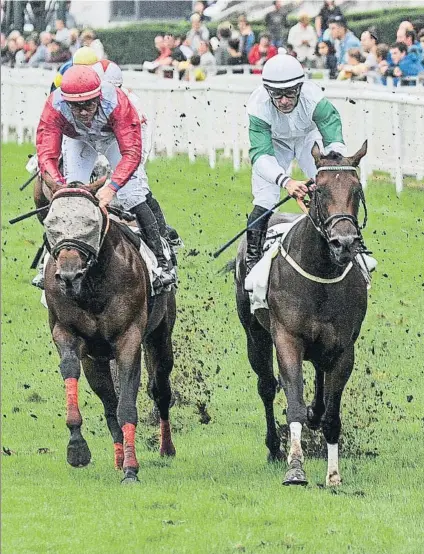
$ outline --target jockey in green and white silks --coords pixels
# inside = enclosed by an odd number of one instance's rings
[[[281,187],[285,188],[290,195],[303,200],[307,192],[306,181],[294,181],[287,172],[292,160],[296,159],[303,172],[310,178],[315,178],[316,168],[311,152],[314,142],[318,143],[325,154],[331,151],[335,151],[345,155],[345,147],[340,116],[337,110],[324,96],[320,87],[313,83],[305,80],[303,67],[297,59],[285,54],[278,54],[265,63],[262,75],[263,84],[252,93],[247,104],[247,111],[249,118],[250,157],[252,165],[252,187],[254,208],[249,217],[249,225],[279,201]],[[246,264],[248,273],[260,259],[262,240],[267,228],[268,216],[261,219],[247,234],[247,249]]]

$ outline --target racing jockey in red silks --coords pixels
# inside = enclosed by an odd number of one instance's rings
[[[152,129],[149,123],[149,119],[142,107],[140,99],[132,90],[123,87],[123,75],[122,71],[116,63],[110,62],[104,69],[103,75],[100,75],[102,80],[111,83],[122,90],[136,109],[140,119],[142,136],[142,158],[139,170],[146,196],[147,203],[154,214],[158,223],[161,235],[166,239],[171,247],[171,256],[174,266],[177,266],[176,250],[183,244],[177,232],[174,228],[168,225],[165,218],[159,203],[150,190],[145,166],[152,147]],[[92,67],[97,71],[95,66]]]
[[[48,172],[55,181],[64,185],[76,181],[88,183],[99,152],[108,159],[113,172],[110,181],[98,191],[97,196],[101,207],[107,206],[115,196],[123,208],[133,213],[149,247],[156,255],[161,271],[153,286],[158,289],[175,283],[175,278],[168,268],[168,262],[164,254],[157,220],[146,201],[146,190],[143,186],[141,166],[142,156],[141,123],[136,110],[125,93],[110,83],[101,80],[97,73],[90,66],[76,65],[67,70],[63,76],[61,87],[54,91],[47,100],[37,129],[36,146],[41,176]],[[58,163],[62,152],[64,163],[63,176],[60,172]]]

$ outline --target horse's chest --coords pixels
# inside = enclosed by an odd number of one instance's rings
[[[274,317],[278,317],[278,323],[291,330],[295,336],[300,336],[308,345],[313,345],[321,351],[330,352],[336,352],[342,350],[356,339],[362,319],[350,311],[341,298],[336,302],[334,297],[326,298],[324,294],[319,297],[304,295],[302,296],[290,296],[284,303],[284,309],[280,303],[280,309],[278,313],[274,313]]]

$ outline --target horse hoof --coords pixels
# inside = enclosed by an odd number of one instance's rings
[[[308,406],[307,409],[307,421],[306,423],[309,429],[313,430],[317,430],[320,428],[321,422],[321,418],[317,416],[313,410],[312,406]]]
[[[161,457],[174,457],[176,454],[176,450],[173,444],[172,443],[166,447],[161,447],[159,452]]]
[[[134,470],[130,469],[129,469],[125,471],[125,473],[124,477],[121,481],[121,484],[125,485],[129,485],[141,482],[138,478],[137,474]]]
[[[330,475],[327,475],[326,480],[326,486],[331,487],[333,487],[341,485],[342,481],[341,480],[340,474],[336,473],[334,473]]]
[[[267,456],[267,459],[268,463],[274,463],[278,462],[285,461],[286,456],[285,455],[281,450],[276,451],[278,452],[273,453],[269,452]]]
[[[292,485],[300,485],[305,486],[309,483],[307,482],[305,472],[300,468],[292,468],[287,471],[283,483],[283,485],[287,486]]]
[[[91,459],[91,453],[89,449],[88,445],[84,438],[77,440],[72,440],[68,443],[67,452],[67,460],[70,465],[74,467],[84,467],[88,465]]]

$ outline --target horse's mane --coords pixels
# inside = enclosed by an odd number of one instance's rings
[[[327,160],[338,161],[342,161],[343,159],[343,155],[338,152],[334,151],[330,151],[327,155],[321,157],[321,160]]]

